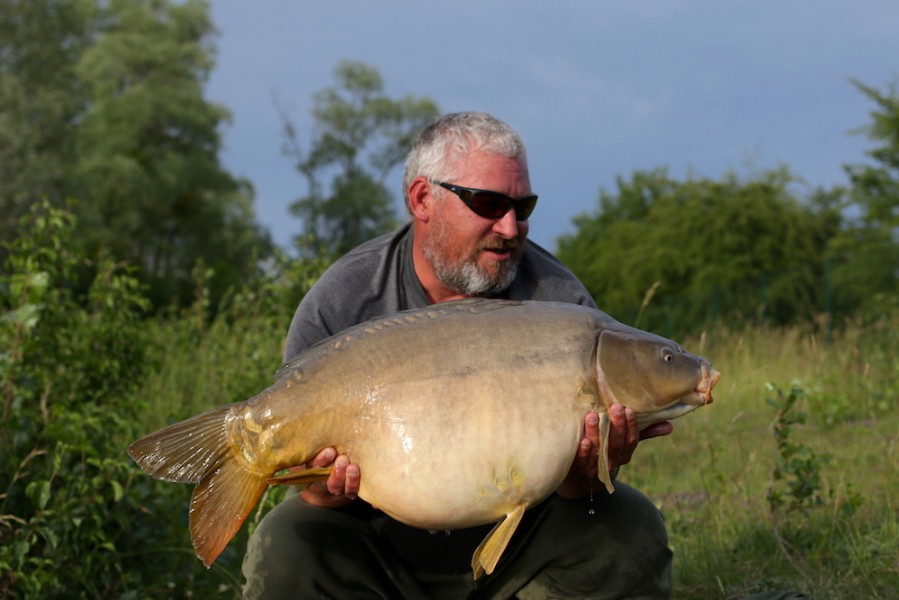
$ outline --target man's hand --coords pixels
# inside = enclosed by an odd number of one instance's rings
[[[307,468],[325,467],[333,465],[333,469],[327,480],[313,483],[300,493],[302,498],[309,505],[329,508],[336,508],[346,505],[356,499],[360,485],[361,473],[358,465],[351,464],[345,455],[337,455],[337,451],[330,447],[323,450],[307,464]]]
[[[620,466],[629,463],[640,440],[667,435],[673,431],[673,425],[668,421],[656,423],[639,432],[636,414],[632,409],[616,403],[610,407],[610,422],[608,460],[610,472]],[[592,455],[594,459],[598,456],[598,451],[593,451]],[[585,426],[590,417],[589,413],[585,419]],[[591,442],[595,445],[599,442],[591,438]]]
[[[608,451],[608,464],[610,472],[630,461],[640,440],[670,434],[673,430],[671,423],[666,421],[650,426],[639,432],[635,411],[616,403],[609,408],[610,421]],[[590,411],[584,418],[584,435],[580,442],[576,456],[568,475],[556,492],[568,499],[580,498],[590,492],[590,480],[597,476],[598,458],[601,449],[599,437],[599,418],[596,412]]]

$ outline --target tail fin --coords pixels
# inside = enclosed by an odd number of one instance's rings
[[[220,465],[197,485],[192,495],[189,522],[192,542],[196,553],[207,568],[213,563],[237,532],[268,486],[266,477],[252,474],[234,460],[229,458]]]
[[[192,495],[189,522],[192,542],[197,555],[207,568],[211,565],[236,533],[267,487],[266,476],[246,470],[235,458],[235,454],[228,442],[226,425],[233,416],[234,405],[225,405],[164,428],[137,440],[128,447],[128,453],[144,471],[156,478],[166,481],[198,484]]]

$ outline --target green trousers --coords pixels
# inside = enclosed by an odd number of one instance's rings
[[[337,510],[317,508],[305,504],[298,496],[291,496],[265,516],[251,538],[243,565],[245,598],[269,600],[307,598],[413,600],[518,598],[524,600],[551,598],[670,598],[672,589],[671,554],[661,514],[644,494],[618,481],[613,495],[598,492],[593,500],[570,501],[554,496],[545,501],[528,523],[517,532],[494,572],[473,581],[471,572],[445,573],[415,570],[392,551],[369,521]]]

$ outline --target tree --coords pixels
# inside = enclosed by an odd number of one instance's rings
[[[193,290],[192,271],[198,259],[214,270],[213,286],[218,294],[238,282],[253,265],[246,257],[268,250],[268,239],[253,221],[251,186],[228,175],[219,164],[220,127],[228,118],[227,110],[204,99],[202,87],[213,65],[209,40],[213,30],[204,0],[190,0],[178,4],[162,0],[112,0],[104,11],[102,34],[95,45],[85,52],[76,69],[86,86],[89,104],[78,130],[74,190],[83,207],[79,210],[80,234],[89,247],[102,248],[140,267],[156,301],[174,296],[186,302]]]
[[[154,304],[189,301],[194,287],[192,273],[198,261],[212,270],[213,301],[256,267],[254,257],[265,257],[272,247],[268,236],[254,220],[252,186],[229,175],[219,164],[220,128],[229,119],[227,110],[203,98],[203,87],[213,65],[212,29],[206,0],[36,0],[32,2],[0,0],[3,11],[0,74],[0,197],[3,211],[0,221],[0,238],[12,239],[14,218],[43,197],[60,207],[71,198],[78,225],[73,241],[88,256],[103,255],[138,266],[137,276],[149,287]]]
[[[291,212],[303,221],[303,234],[298,237],[310,252],[340,255],[362,242],[394,227],[397,222],[391,195],[384,182],[394,167],[401,163],[419,131],[439,113],[433,100],[408,95],[398,100],[389,99],[384,93],[383,79],[375,68],[358,62],[343,61],[334,70],[336,85],[322,90],[315,95],[313,113],[315,134],[307,153],[302,150],[295,127],[282,111],[289,152],[297,162],[297,168],[307,181],[307,194],[292,203]],[[322,181],[329,177],[332,182],[326,188]]]
[[[716,318],[740,321],[763,319],[779,324],[813,316],[822,306],[821,289],[822,255],[827,234],[814,209],[798,200],[789,189],[796,179],[785,169],[777,169],[744,181],[729,173],[719,181],[700,179],[677,182],[663,170],[635,173],[629,182],[619,178],[617,195],[602,191],[598,214],[577,217],[578,232],[559,241],[559,257],[582,279],[601,307],[618,318],[670,335],[697,332]]]
[[[876,103],[878,108],[871,112],[872,123],[861,130],[876,146],[866,154],[874,160],[874,164],[857,164],[844,167],[850,179],[848,206],[849,224],[831,243],[829,255],[834,264],[833,279],[837,292],[836,302],[839,308],[846,312],[863,308],[878,311],[885,298],[895,298],[899,293],[899,95],[895,81],[885,93],[855,81],[855,86]]]
[[[729,173],[719,181],[697,179],[681,182],[671,179],[664,169],[635,172],[629,180],[618,177],[616,192],[601,191],[597,213],[576,216],[577,233],[559,239],[559,256],[581,278],[603,308],[622,319],[671,334],[670,328],[696,331],[717,317],[736,324],[750,319],[779,324],[810,321],[822,311],[839,320],[863,314],[878,318],[896,309],[899,292],[899,94],[895,82],[885,92],[854,82],[876,105],[870,125],[861,129],[875,145],[867,154],[874,164],[848,164],[849,187],[817,188],[801,198],[796,192],[797,179],[785,168],[768,171],[744,181]]]
[[[96,11],[95,0],[0,0],[0,102],[0,242],[10,242],[15,236],[15,226],[31,205],[44,197],[58,206],[64,201],[66,169],[74,152],[74,126],[85,105],[74,68],[85,48],[92,42]],[[4,251],[0,243],[0,260]]]

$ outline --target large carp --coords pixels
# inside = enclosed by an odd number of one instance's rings
[[[607,462],[608,408],[615,401],[635,410],[640,428],[684,415],[712,401],[711,391],[720,375],[706,359],[692,355],[668,339],[621,324],[598,310],[565,303],[462,300],[386,316],[355,326],[308,349],[278,370],[275,383],[251,399],[219,407],[150,434],[133,443],[127,451],[148,474],[167,481],[197,483],[191,499],[189,528],[196,553],[207,567],[218,557],[270,483],[294,483],[324,478],[328,470],[284,470],[304,464],[329,445],[361,467],[360,497],[399,521],[418,528],[445,530],[499,522],[475,553],[471,563],[475,577],[492,571],[526,510],[550,495],[562,482],[574,461],[587,411],[594,410],[600,415],[599,477],[612,492]]]

